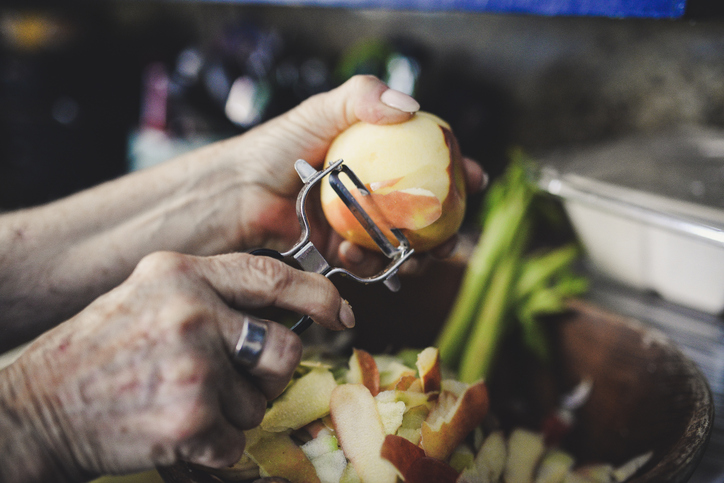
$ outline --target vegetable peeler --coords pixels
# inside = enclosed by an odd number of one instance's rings
[[[377,225],[341,181],[340,177],[342,173],[350,180],[363,196],[369,196],[370,192],[349,167],[345,165],[343,159],[337,160],[319,172],[303,159],[298,159],[295,163],[295,169],[304,184],[297,198],[296,209],[302,232],[298,240],[290,250],[283,252],[264,248],[253,250],[252,254],[272,257],[281,260],[295,260],[303,270],[319,273],[328,278],[335,274],[340,274],[363,284],[382,282],[387,288],[394,292],[399,291],[400,283],[397,274],[399,267],[413,254],[414,250],[400,229],[394,228],[390,229],[398,242],[397,246],[392,244]],[[310,240],[310,227],[306,212],[306,200],[311,189],[328,175],[332,188],[371,237],[386,257],[390,259],[388,266],[375,275],[367,278],[360,277],[343,268],[332,267]],[[299,335],[310,326],[313,320],[306,314],[290,329]]]

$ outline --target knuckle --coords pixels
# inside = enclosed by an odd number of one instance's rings
[[[358,74],[351,77],[347,82],[349,86],[352,90],[365,90],[375,86],[381,83],[378,78],[372,75],[364,74]]]
[[[255,275],[255,283],[260,281],[265,285],[264,290],[274,293],[278,293],[286,288],[291,283],[291,269],[287,265],[280,261],[264,256],[251,256],[248,260],[248,267]]]
[[[137,265],[134,271],[137,274],[149,276],[177,276],[181,274],[185,274],[189,272],[191,267],[191,257],[179,253],[171,252],[155,252],[143,257]]]

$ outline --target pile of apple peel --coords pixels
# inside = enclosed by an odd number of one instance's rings
[[[619,468],[608,465],[590,465],[574,469],[575,458],[560,449],[547,446],[544,433],[518,428],[506,435],[500,430],[484,432],[483,427],[489,408],[488,389],[483,381],[470,384],[443,377],[438,350],[431,346],[418,353],[414,369],[398,358],[387,355],[373,356],[362,350],[355,349],[346,368],[320,362],[302,362],[295,377],[282,395],[270,405],[260,426],[245,433],[247,442],[244,455],[239,462],[225,469],[205,469],[227,481],[251,480],[263,476],[283,477],[293,483],[424,483],[561,483],[620,482],[626,480],[648,461],[650,453],[634,459]]]

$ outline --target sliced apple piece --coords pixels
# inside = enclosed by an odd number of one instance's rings
[[[406,408],[405,403],[401,401],[394,401],[386,402],[377,400],[377,409],[383,424],[384,430],[386,435],[395,434],[399,427],[401,426]]]
[[[420,445],[428,456],[445,461],[452,452],[470,432],[484,420],[489,407],[488,391],[484,382],[480,381],[467,387],[459,398],[449,391],[442,391],[436,405],[421,426],[421,438]]]
[[[401,377],[392,388],[396,390],[409,390],[413,383],[418,380],[416,376],[410,375],[406,375]]]
[[[535,470],[545,450],[544,435],[540,433],[521,428],[517,428],[512,431],[508,439],[508,457],[506,463],[504,475],[504,479],[506,483],[529,483],[533,480]]]
[[[484,440],[475,457],[473,466],[463,470],[457,483],[498,483],[501,479],[504,470],[507,457],[507,452],[505,436],[502,431],[494,431]]]
[[[362,483],[354,468],[353,464],[347,464],[340,478],[339,483]]]
[[[472,449],[469,445],[463,443],[463,444],[458,445],[452,453],[448,460],[449,465],[458,472],[462,472],[466,468],[473,466],[475,457],[475,455]]]
[[[402,423],[396,434],[408,440],[415,445],[419,444],[421,437],[421,427],[429,413],[428,407],[424,405],[420,405],[411,408],[404,414]]]
[[[339,449],[337,438],[331,434],[323,434],[315,438],[300,446],[305,455],[311,460],[312,460],[324,454],[335,451]]]
[[[442,378],[441,373],[439,352],[437,348],[433,347],[428,347],[418,354],[416,365],[422,385],[423,392],[427,393],[440,391]]]
[[[405,480],[406,483],[428,483],[432,482],[439,483],[454,483],[458,480],[459,473],[446,463],[438,459],[429,457],[423,457],[414,461],[408,470]]]
[[[245,451],[249,456],[259,467],[261,476],[273,476],[286,478],[292,483],[321,483],[318,477],[314,466],[301,449],[286,433],[274,433],[270,436],[261,438],[252,445],[247,447]]]
[[[416,370],[407,366],[401,362],[397,357],[389,355],[377,355],[373,356],[379,372],[381,390],[385,390],[394,389],[403,379],[408,378],[414,379],[416,375]]]
[[[354,349],[349,361],[349,370],[347,374],[347,383],[352,384],[362,384],[369,389],[374,397],[380,392],[380,373],[374,358],[366,351],[358,349]]]
[[[341,449],[337,449],[337,450],[321,455],[312,460],[311,461],[316,471],[321,483],[339,483],[340,480],[348,464],[345,455]]]
[[[535,483],[562,483],[566,475],[571,470],[576,460],[568,453],[559,449],[552,449],[547,451],[540,463],[536,472]]]
[[[593,483],[613,483],[615,480],[613,475],[614,469],[613,465],[602,463],[597,464],[588,464],[577,468],[572,471],[578,476],[586,478],[589,481]]]
[[[288,387],[282,395],[273,402],[272,407],[268,409],[261,424],[263,430],[273,432],[281,432],[290,429],[298,429],[328,414],[330,397],[333,389],[338,385],[329,369],[319,367],[313,369]]]
[[[331,394],[330,405],[330,413],[339,443],[347,458],[354,467],[357,474],[364,483],[395,483],[397,476],[394,466],[388,461],[381,457],[381,449],[386,435],[383,424],[377,409],[377,404],[369,389],[361,384],[346,384],[337,386]]]
[[[408,440],[402,437],[394,435],[387,435],[382,445],[381,454],[382,458],[388,460],[396,468],[403,480],[407,480],[407,475],[411,466],[416,460],[425,456],[424,451],[416,445],[412,443]]]

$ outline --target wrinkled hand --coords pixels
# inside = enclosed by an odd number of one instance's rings
[[[106,473],[121,473],[173,463],[180,459],[214,467],[226,466],[240,459],[245,442],[242,430],[259,425],[268,401],[283,391],[300,359],[302,347],[299,337],[279,324],[268,322],[266,345],[256,366],[243,371],[233,364],[232,356],[247,310],[274,307],[310,314],[316,322],[335,331],[354,324],[353,314],[331,283],[321,275],[295,270],[274,259],[241,254],[201,258],[166,252],[146,256],[125,283],[98,299],[73,318],[38,339],[15,363],[0,374],[0,389],[10,387],[10,397],[0,391],[0,405],[14,406],[42,448],[38,453],[54,455],[50,460],[66,465],[56,470],[70,480]]]
[[[241,209],[243,237],[257,246],[268,246],[280,249],[288,248],[300,234],[295,209],[296,197],[302,185],[293,168],[294,160],[303,158],[317,169],[321,169],[327,149],[336,136],[358,121],[380,124],[398,123],[409,119],[420,107],[412,97],[390,89],[378,79],[370,76],[356,76],[338,88],[312,97],[285,114],[264,124],[241,136],[228,142],[229,154],[233,154],[238,149],[238,159],[247,159],[243,166],[251,189],[244,190]],[[378,271],[390,261],[343,240],[330,229],[320,209],[314,210],[310,202],[308,209],[314,243],[325,255],[331,263],[339,262],[356,273],[368,276]],[[481,189],[485,175],[479,165],[467,158],[464,163],[468,192],[472,193]],[[453,239],[434,250],[433,254],[443,258],[453,250],[455,243]]]

